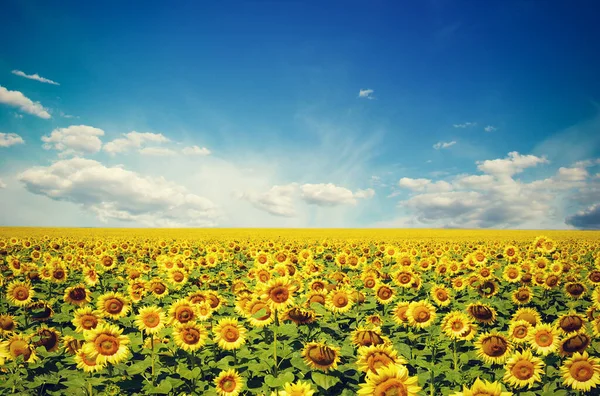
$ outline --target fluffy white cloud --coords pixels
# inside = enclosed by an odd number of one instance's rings
[[[3,189],[7,187],[7,186],[0,178],[0,189]]]
[[[205,147],[200,148],[199,146],[195,145],[194,146],[186,147],[182,149],[182,153],[185,155],[189,155],[206,156],[211,154],[211,151]]]
[[[4,133],[0,132],[0,147],[9,147],[13,145],[19,144],[23,144],[25,141],[18,135],[14,133]]]
[[[464,122],[466,123],[458,124],[453,124],[453,127],[456,128],[466,128],[471,127],[476,125],[476,123],[470,122]]]
[[[356,199],[369,198],[373,196],[375,192],[371,189],[365,190],[359,190],[355,193],[348,189],[343,187],[337,186],[331,183],[322,183],[318,184],[305,184],[301,186],[301,197],[306,203],[321,206],[334,206],[346,204],[355,205],[356,203]]]
[[[15,107],[24,112],[45,119],[51,118],[51,116],[47,110],[38,102],[34,102],[28,98],[19,91],[11,91],[0,85],[0,102],[10,106]]]
[[[600,229],[600,202],[580,211],[573,215],[566,218],[565,223],[581,229]]]
[[[442,149],[448,148],[456,144],[458,142],[454,141],[446,142],[441,142],[441,141],[433,145],[433,148],[437,150]]]
[[[262,193],[244,193],[239,197],[249,201],[256,207],[269,213],[276,216],[289,217],[293,217],[296,215],[296,211],[294,201],[294,197],[297,191],[298,184],[294,183],[286,185],[276,185],[267,191]]]
[[[66,128],[58,128],[53,130],[49,136],[44,136],[40,139],[44,142],[43,148],[47,150],[54,149],[60,151],[60,156],[68,155],[89,154],[98,152],[102,148],[102,143],[99,137],[105,135],[102,129],[84,125],[73,125]]]
[[[55,85],[60,85],[60,84],[56,82],[46,78],[40,76],[36,73],[32,75],[28,75],[21,71],[17,70],[12,70],[12,74],[29,79],[38,81],[44,83]]]
[[[517,152],[510,152],[507,158],[481,161],[477,162],[479,170],[488,174],[500,176],[500,175],[509,176],[522,172],[524,169],[537,166],[539,164],[544,164],[550,162],[544,157],[538,157],[534,155],[521,155]]]
[[[489,125],[485,127],[484,126],[484,131],[487,132],[492,132],[497,130],[497,128],[493,126]]]
[[[418,178],[416,179],[403,177],[399,180],[398,185],[403,188],[413,191],[441,192],[453,190],[451,184],[445,181],[439,181],[433,182],[432,180],[423,178]]]
[[[374,99],[373,92],[374,94],[374,90],[370,89],[361,89],[360,88],[358,97],[361,98]]]
[[[107,167],[96,161],[77,157],[66,160],[60,160],[47,167],[33,167],[20,174],[18,178],[30,192],[48,197],[54,200],[76,203],[105,222],[110,219],[141,224],[148,226],[215,226],[220,215],[218,208],[208,199],[191,193],[183,186],[170,182],[161,177],[157,178],[146,177],[119,167]]]
[[[164,143],[170,140],[160,133],[140,132],[133,131],[122,135],[124,138],[118,138],[104,145],[103,150],[112,155],[119,153],[127,152],[132,149],[138,149],[148,143]]]
[[[140,154],[144,155],[155,156],[171,156],[176,155],[176,152],[172,150],[167,148],[157,147],[147,147],[139,150]]]

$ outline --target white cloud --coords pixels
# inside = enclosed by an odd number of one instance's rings
[[[144,133],[134,131],[124,134],[123,133],[124,138],[118,138],[104,145],[103,150],[112,155],[125,152],[131,149],[141,148],[144,145],[148,143],[164,143],[170,140],[163,135],[155,133],[144,132]]]
[[[430,179],[420,178],[416,179],[404,177],[400,179],[398,184],[400,187],[408,189],[412,191],[417,191],[438,192],[451,191],[452,189],[451,184],[445,181],[438,181],[434,182]]]
[[[442,149],[448,148],[456,144],[458,142],[454,141],[446,142],[441,142],[441,141],[433,145],[433,148],[437,150]]]
[[[458,124],[453,124],[453,127],[456,128],[466,128],[471,127],[476,125],[476,123],[470,122],[464,122],[466,123]]]
[[[493,126],[489,125],[484,128],[485,133],[486,132],[492,132],[497,130],[497,128]]]
[[[480,170],[487,174],[511,176],[514,174],[522,172],[525,169],[529,167],[534,167],[540,164],[545,164],[550,162],[544,157],[538,157],[534,155],[521,155],[517,152],[510,152],[507,158],[481,161],[477,162],[478,168]]]
[[[96,161],[77,157],[66,160],[60,160],[47,167],[33,167],[18,175],[18,179],[24,184],[27,190],[35,194],[46,196],[54,200],[71,202],[80,205],[83,209],[95,214],[101,221],[116,220],[152,226],[178,227],[183,226],[215,226],[220,215],[218,208],[209,199],[190,193],[185,187],[168,181],[162,177],[154,178],[146,177],[119,167],[107,167]]]
[[[276,185],[264,193],[245,193],[240,195],[240,198],[245,199],[252,203],[257,208],[276,216],[287,217],[292,217],[296,216],[296,211],[294,203],[294,196],[297,190],[298,185],[295,182],[287,185]]]
[[[372,188],[368,188],[364,190],[357,190],[354,194],[355,198],[360,199],[368,199],[372,198],[375,194],[375,192]]]
[[[334,185],[333,183],[305,184],[301,186],[301,197],[306,203],[321,206],[334,206],[346,204],[355,205],[356,203],[356,199],[367,198],[371,196],[369,190],[375,192],[371,189],[365,190],[358,190],[356,194],[346,188]]]
[[[370,89],[361,89],[360,88],[358,97],[361,98],[374,99],[373,92],[374,94],[374,90]]]
[[[98,152],[102,148],[102,143],[99,137],[105,135],[102,129],[84,125],[73,125],[66,128],[58,128],[53,130],[49,136],[44,136],[40,139],[44,142],[43,148],[47,150],[52,149],[60,151],[60,156],[68,155],[89,154]]]
[[[562,167],[558,171],[558,179],[566,181],[582,181],[586,179],[589,175],[586,169],[577,167],[570,168]]]
[[[211,151],[205,147],[200,148],[199,146],[195,145],[190,147],[186,147],[182,149],[182,153],[185,155],[189,155],[206,156],[211,154]]]
[[[13,145],[26,143],[25,142],[22,138],[22,137],[14,133],[4,133],[0,132],[0,147],[9,147]]]
[[[7,186],[0,178],[0,189],[3,189],[7,187]]]
[[[600,158],[596,158],[598,159],[590,159],[579,161],[577,161],[574,165],[573,163],[573,167],[578,168],[585,168],[592,167],[598,164],[600,164]]]
[[[25,96],[19,91],[11,91],[0,85],[0,102],[10,106],[19,108],[22,111],[26,113],[31,114],[44,119],[48,119],[52,117],[47,110],[38,102],[34,102],[30,99]]]
[[[176,155],[176,152],[172,150],[167,148],[157,147],[147,147],[142,149],[141,150],[140,148],[139,153],[143,155],[156,156],[171,156]]]
[[[581,229],[600,229],[600,202],[580,211],[573,215],[566,218],[565,223]]]
[[[60,85],[60,84],[56,82],[46,78],[40,76],[36,73],[32,75],[28,75],[21,71],[17,70],[12,70],[12,74],[29,79],[38,81],[44,83],[55,85]]]
[[[61,111],[60,114],[61,117],[69,119],[74,118],[76,118],[75,116],[67,114]],[[80,117],[76,117],[78,118]]]

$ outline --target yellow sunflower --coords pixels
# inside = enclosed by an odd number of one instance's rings
[[[246,304],[246,315],[249,323],[254,327],[261,328],[269,325],[274,322],[274,312],[267,303],[257,298],[253,298],[251,301]]]
[[[213,329],[213,333],[215,334],[215,340],[220,348],[227,350],[239,349],[245,342],[246,328],[242,325],[238,323],[237,319],[231,318],[222,318]]]
[[[293,293],[298,289],[287,277],[271,279],[263,288],[261,297],[272,309],[279,310],[285,309],[294,303]]]
[[[326,300],[326,307],[333,312],[340,314],[348,312],[352,307],[354,302],[350,291],[344,288],[343,288],[333,290],[327,295]]]
[[[138,329],[146,334],[155,334],[159,332],[165,325],[166,317],[162,309],[162,308],[154,306],[147,306],[139,309],[138,314],[134,323]]]
[[[92,358],[96,358],[96,362],[102,364],[106,363],[117,364],[127,359],[129,354],[129,350],[128,345],[130,341],[128,337],[122,334],[123,330],[116,325],[108,324],[101,324],[94,329],[84,333],[85,343],[81,349],[83,353]]]
[[[278,396],[312,396],[316,393],[312,388],[309,382],[298,381],[294,383],[285,383],[283,391],[278,391]]]
[[[530,345],[537,354],[545,356],[556,351],[560,343],[559,334],[558,330],[554,326],[547,324],[540,324],[532,328],[527,339]]]
[[[11,360],[16,360],[17,358],[22,357],[24,362],[29,363],[33,363],[37,361],[38,357],[35,351],[35,346],[31,344],[31,335],[26,336],[21,334],[13,333],[6,341],[0,342],[0,360],[6,359]]]
[[[497,317],[496,310],[492,307],[486,304],[480,303],[470,303],[466,308],[467,313],[475,320],[480,323],[485,324],[491,324],[495,322]]]
[[[87,373],[93,373],[102,370],[108,364],[105,362],[102,363],[98,361],[98,355],[91,357],[87,355],[84,351],[80,349],[75,354],[73,358],[75,362],[77,367]]]
[[[306,364],[311,368],[326,371],[337,368],[337,365],[340,361],[340,350],[338,347],[328,346],[323,343],[313,342],[309,342],[304,347],[302,351],[302,355]]]
[[[536,326],[540,322],[541,318],[539,313],[535,309],[531,308],[521,308],[516,311],[511,320],[514,321],[521,320],[525,320],[529,322],[532,326]]]
[[[511,321],[509,326],[508,333],[510,340],[517,344],[523,344],[528,342],[528,336],[530,332],[533,327],[530,323],[525,320],[518,320],[516,321]]]
[[[432,299],[438,306],[443,307],[448,306],[451,302],[451,294],[449,290],[445,286],[441,285],[433,285],[430,291],[430,295]]]
[[[101,312],[93,310],[91,306],[80,308],[73,312],[74,317],[72,321],[73,325],[76,327],[75,332],[82,332],[95,329],[99,325],[104,323],[104,320],[102,319]]]
[[[477,349],[477,355],[485,362],[489,364],[504,364],[512,350],[512,345],[505,336],[497,332],[482,333],[474,344]]]
[[[378,303],[385,305],[388,304],[392,302],[394,297],[394,291],[389,285],[383,284],[378,284],[375,289],[375,293],[376,297]]]
[[[368,373],[365,379],[366,383],[361,383],[357,395],[367,396],[378,395],[392,395],[417,396],[421,388],[418,384],[418,378],[415,376],[410,377],[407,368],[403,366],[397,366],[391,365],[380,369],[377,373],[373,372]]]
[[[6,297],[9,303],[19,307],[23,307],[27,305],[31,302],[35,292],[31,285],[29,281],[22,282],[18,281],[12,281],[8,286],[6,292]]]
[[[205,343],[208,333],[202,324],[198,324],[193,322],[188,322],[177,327],[173,331],[173,337],[176,345],[185,351],[192,352],[197,350],[202,347]]]
[[[244,386],[244,381],[238,372],[234,369],[230,369],[225,371],[221,371],[218,376],[214,379],[214,383],[216,387],[216,391],[219,396],[236,396],[240,394]]]
[[[562,315],[556,320],[556,325],[563,335],[567,335],[567,334],[580,331],[585,325],[586,321],[584,316],[579,314],[575,312],[569,312],[568,314]]]
[[[198,318],[197,309],[197,305],[192,304],[186,299],[179,299],[172,304],[169,310],[168,316],[170,324],[178,325],[183,324],[190,322],[196,321]]]
[[[434,306],[428,302],[423,300],[424,301],[415,301],[410,303],[408,309],[406,313],[407,318],[410,326],[422,328],[426,328],[432,325],[437,315],[436,311]]]
[[[592,388],[596,388],[600,382],[600,361],[596,358],[590,357],[586,351],[582,353],[574,353],[572,357],[566,360],[563,364],[560,369],[561,374],[564,380],[562,384],[570,386],[574,390],[589,392]]]
[[[543,368],[545,365],[541,359],[532,355],[531,350],[524,350],[523,352],[517,351],[507,360],[505,367],[505,373],[503,379],[504,382],[516,388],[533,387],[535,383],[541,382],[541,376],[544,372]]]
[[[83,306],[91,301],[91,294],[82,283],[74,286],[66,288],[64,294],[63,300],[67,303],[72,304],[78,306]]]
[[[128,299],[122,294],[117,292],[110,292],[102,295],[98,298],[97,303],[97,308],[100,313],[105,317],[110,318],[114,320],[124,317],[129,313],[130,307]]]
[[[0,335],[5,334],[7,334],[13,332],[17,327],[17,323],[15,320],[14,316],[7,314],[0,314]]]
[[[581,353],[585,351],[587,347],[591,344],[592,338],[582,330],[578,332],[571,333],[560,341],[558,349],[561,356],[571,356],[575,353]]]
[[[375,327],[371,329],[367,329],[363,327],[359,327],[359,328],[353,331],[351,335],[351,342],[355,345],[359,347],[385,344],[387,340],[386,337],[382,335],[379,327]]]
[[[511,396],[514,394],[511,392],[504,392],[502,389],[502,385],[498,382],[491,382],[477,378],[471,387],[467,387],[466,385],[463,385],[463,392],[455,392],[449,396]]]
[[[446,315],[442,321],[441,326],[442,331],[451,339],[460,339],[469,332],[471,327],[473,324],[468,316],[462,312],[458,311],[452,311]]]
[[[367,373],[372,372],[376,373],[384,367],[391,365],[402,365],[407,364],[407,360],[398,355],[391,345],[380,344],[380,345],[365,346],[358,349],[358,358],[356,363],[360,371],[367,372]]]

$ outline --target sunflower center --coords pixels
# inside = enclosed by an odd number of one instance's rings
[[[387,366],[395,362],[390,356],[385,353],[379,352],[375,352],[368,357],[367,360],[369,368],[374,372],[377,373],[377,369],[382,367]]]
[[[424,307],[418,307],[413,314],[414,318],[416,322],[421,323],[428,321],[430,319],[431,315],[428,309]]]
[[[96,339],[94,343],[96,348],[97,352],[105,356],[110,356],[116,354],[119,348],[120,344],[119,340],[115,337],[111,335],[107,334],[100,334]]]
[[[386,300],[392,297],[393,293],[391,289],[387,287],[383,287],[378,290],[377,294],[381,300]]]
[[[15,322],[9,317],[5,317],[0,317],[0,328],[5,331],[9,331],[13,330],[15,326]]]
[[[533,326],[535,326],[537,322],[537,320],[536,316],[528,312],[524,312],[517,317],[516,320],[524,320],[528,322]]]
[[[589,362],[585,361],[576,361],[570,367],[569,371],[572,377],[576,380],[580,382],[585,382],[589,380],[593,377],[594,371],[593,366]]]
[[[316,363],[323,366],[327,366],[333,364],[335,360],[336,356],[336,352],[330,348],[326,346],[314,346],[308,351],[308,355],[311,360]]]
[[[560,322],[560,326],[564,331],[569,332],[576,331],[580,329],[583,325],[583,321],[579,317],[575,316],[568,316],[566,317],[561,319]]]
[[[490,336],[492,337],[487,338],[482,341],[482,348],[485,354],[489,356],[496,357],[504,355],[508,349],[508,345],[506,341],[500,337],[494,336]]]
[[[182,335],[182,338],[185,343],[191,345],[198,343],[200,340],[200,333],[198,330],[191,328],[187,328],[189,329],[185,329]]]
[[[568,339],[564,342],[562,347],[564,351],[569,353],[580,352],[584,350],[589,344],[591,340],[586,334],[581,334],[572,337]]]
[[[395,378],[390,378],[379,384],[374,388],[373,394],[375,396],[407,396],[408,392],[406,386],[399,380]]]
[[[553,339],[552,335],[547,332],[543,331],[535,335],[536,344],[543,347],[546,347],[552,344],[553,340]]]
[[[221,331],[221,334],[224,339],[228,342],[234,342],[238,340],[240,336],[240,334],[238,330],[235,326],[230,325],[226,325]]]
[[[56,346],[58,342],[58,338],[57,334],[52,331],[45,329],[39,333],[40,339],[37,344],[37,345],[41,345],[45,347],[47,351],[48,350],[49,350]]]
[[[76,288],[72,290],[71,290],[69,294],[69,298],[74,301],[78,302],[82,301],[86,299],[86,294],[85,289],[81,288]]]
[[[164,284],[160,283],[156,283],[152,285],[152,289],[155,294],[162,294],[166,291],[166,287]]]
[[[323,305],[325,304],[325,298],[321,295],[313,295],[315,296],[311,296],[309,300],[309,303],[317,303]]]
[[[458,332],[462,331],[465,327],[464,323],[460,320],[458,319],[454,321],[453,321],[451,325],[452,330],[456,332]]]
[[[529,361],[523,360],[517,362],[513,367],[511,371],[514,376],[520,380],[526,380],[531,378],[534,374],[535,370],[534,365]]]
[[[194,315],[194,314],[193,310],[189,307],[180,307],[177,311],[175,315],[177,320],[181,323],[186,323],[193,319]]]
[[[335,307],[340,308],[342,308],[348,305],[349,301],[348,297],[346,294],[342,293],[336,293],[333,297],[332,301]]]
[[[378,345],[383,343],[383,338],[378,334],[373,331],[368,330],[366,331],[359,332],[357,338],[359,344],[363,346]]]
[[[23,301],[27,300],[29,297],[29,290],[27,287],[23,286],[16,286],[13,292],[13,295],[16,300]]]
[[[121,300],[114,298],[110,298],[112,299],[107,300],[105,304],[105,308],[108,313],[113,314],[117,314],[121,312],[124,306],[123,302]]]
[[[513,337],[520,339],[522,339],[526,337],[528,333],[528,330],[526,326],[516,326],[513,332]]]
[[[16,358],[19,356],[23,356],[25,361],[30,358],[32,351],[27,342],[23,340],[15,340],[10,343],[9,350],[12,357]]]
[[[271,290],[269,294],[272,301],[276,303],[283,303],[287,301],[289,297],[289,293],[288,289],[282,286],[277,286]]]
[[[98,323],[98,319],[95,316],[91,315],[83,315],[81,319],[81,324],[84,329],[88,330],[92,329],[96,327]]]
[[[436,298],[441,301],[445,301],[448,300],[449,296],[447,292],[444,290],[437,290],[435,294],[436,294]]]
[[[149,313],[143,317],[143,322],[146,327],[154,328],[154,327],[158,326],[160,322],[160,318],[158,314],[156,313]]]
[[[220,381],[220,387],[226,392],[233,392],[236,388],[237,383],[236,383],[235,379],[228,377],[225,378]]]

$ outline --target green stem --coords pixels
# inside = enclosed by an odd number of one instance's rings
[[[90,380],[88,382],[88,394],[89,396],[93,396],[93,388],[91,379],[93,378],[93,373],[90,373]]]
[[[276,378],[278,374],[277,363],[277,335],[278,319],[277,310],[275,310],[275,320],[273,330],[273,348],[274,368],[274,375]]]
[[[457,347],[456,343],[457,344],[456,340],[453,340],[453,368],[456,373],[458,370],[458,364]]]
[[[432,366],[431,364],[430,375],[430,384],[429,388],[430,392],[430,396],[435,396],[435,388],[434,384],[435,376],[434,370],[435,360],[436,349],[434,346],[433,341],[433,337],[431,334],[430,337],[429,341],[432,354],[431,360]]]
[[[154,336],[152,333],[150,337],[151,345],[151,371],[152,385],[156,387],[155,378],[155,361],[154,342]]]

